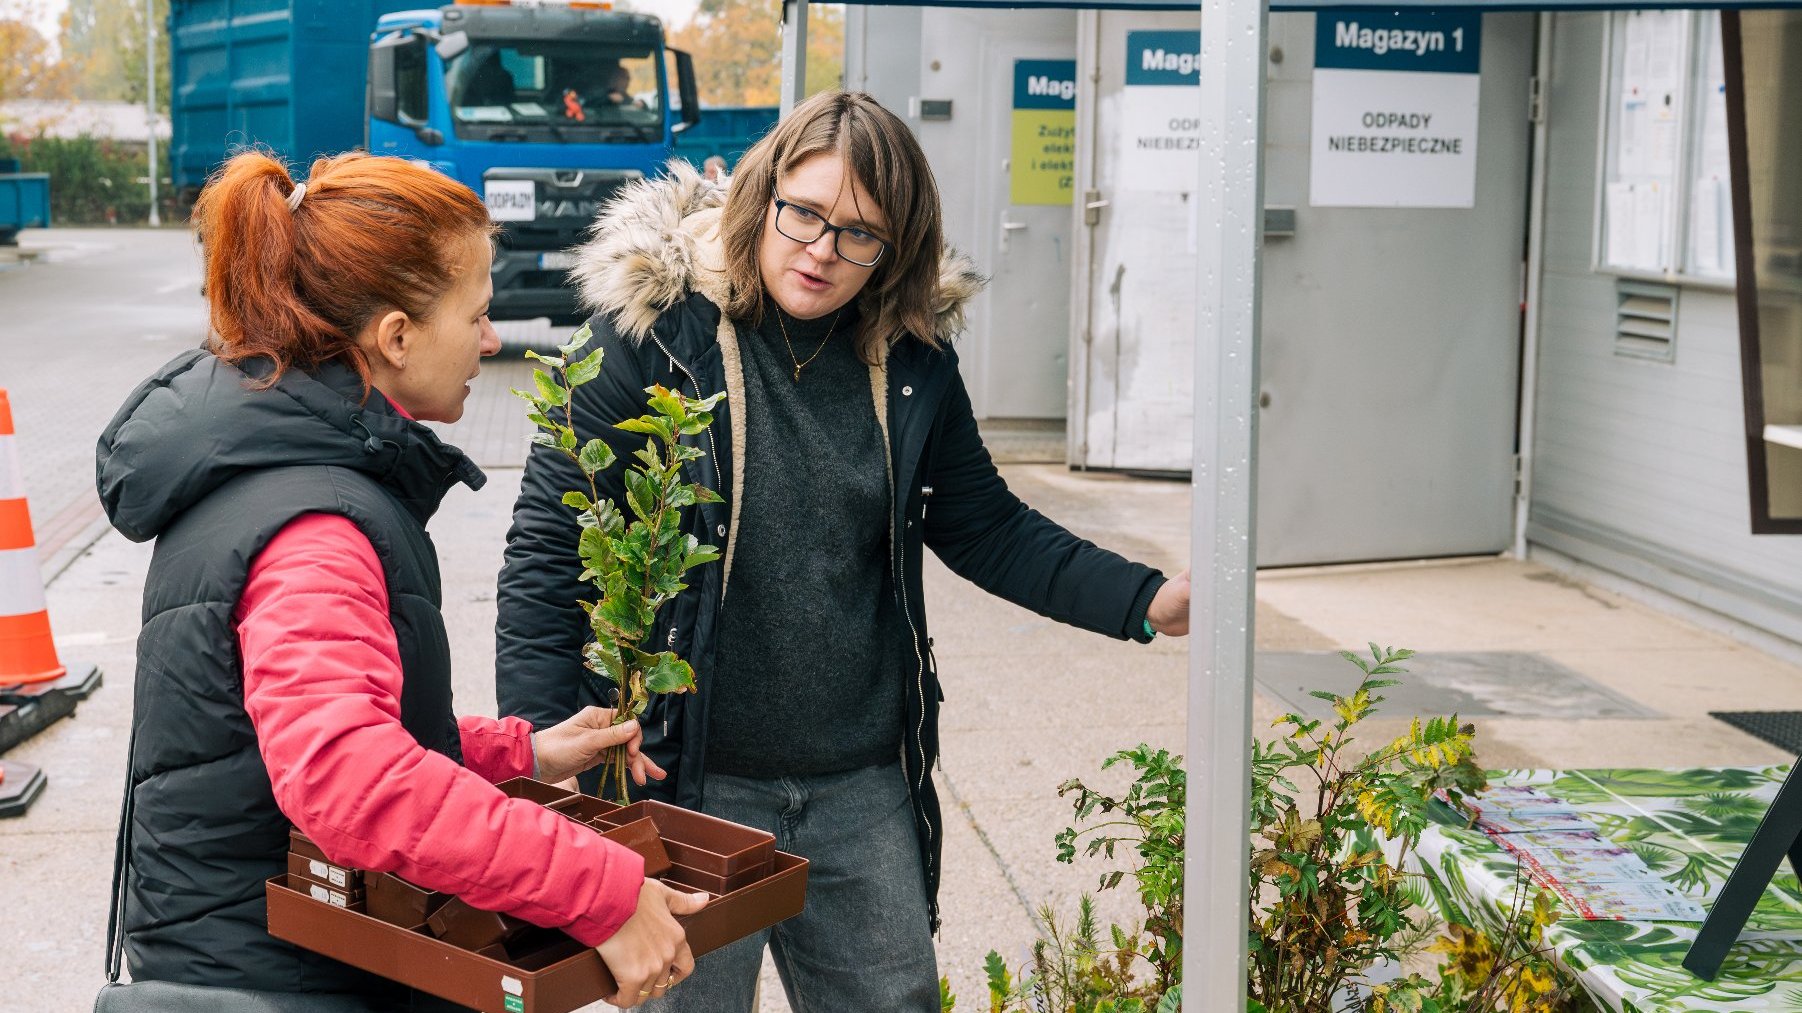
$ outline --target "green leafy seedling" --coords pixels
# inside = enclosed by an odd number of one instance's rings
[[[655,694],[677,694],[697,691],[693,667],[671,650],[648,650],[657,612],[684,589],[687,571],[720,558],[719,550],[682,531],[682,509],[721,500],[714,490],[685,480],[683,467],[706,456],[703,450],[682,441],[705,434],[723,393],[695,400],[656,384],[646,389],[648,413],[616,424],[618,430],[647,437],[623,473],[624,507],[599,493],[598,476],[620,462],[607,441],[579,436],[574,417],[574,390],[600,376],[603,360],[601,348],[576,358],[593,334],[586,324],[552,356],[528,351],[526,356],[549,368],[534,369],[532,389],[511,391],[529,405],[528,417],[538,429],[531,442],[569,459],[581,471],[586,487],[566,492],[561,502],[576,512],[581,580],[594,589],[595,598],[579,602],[589,620],[594,639],[583,649],[586,669],[615,690],[615,724],[642,716]],[[618,802],[630,801],[627,756],[619,746],[602,762],[603,784],[612,784]]]

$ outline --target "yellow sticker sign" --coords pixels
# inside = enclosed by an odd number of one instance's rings
[[[1010,203],[1017,205],[1070,205],[1074,196],[1075,96],[1076,62],[1065,60],[1020,60],[1015,62],[1012,118]]]

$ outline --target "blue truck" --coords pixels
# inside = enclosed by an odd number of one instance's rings
[[[474,0],[428,9],[392,0],[173,0],[170,30],[174,82],[172,164],[178,194],[191,198],[222,160],[246,145],[263,145],[303,172],[314,156],[356,148],[416,160],[465,183],[484,197],[502,230],[495,259],[493,315],[496,319],[573,318],[576,298],[566,282],[570,253],[606,198],[628,181],[658,173],[671,155],[737,154],[744,144],[696,127],[704,121],[690,55],[666,46],[661,22],[649,15],[613,11],[604,3]],[[730,121],[740,127],[776,119],[772,110],[732,110]],[[690,130],[712,150],[687,149],[680,142]]]

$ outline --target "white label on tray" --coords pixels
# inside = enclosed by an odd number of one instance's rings
[[[523,995],[523,983],[519,980],[510,976],[503,976],[501,979],[501,987],[504,992],[514,995]]]
[[[316,900],[343,908],[348,908],[348,897],[343,893],[337,892],[316,884],[309,886],[310,895]]]
[[[325,881],[336,887],[343,888],[347,886],[347,870],[318,860],[309,860],[309,872],[316,879]]]

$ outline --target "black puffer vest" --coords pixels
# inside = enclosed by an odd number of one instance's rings
[[[334,513],[354,521],[373,544],[383,566],[404,674],[401,722],[420,744],[460,761],[437,557],[424,525],[452,484],[484,481],[472,462],[419,425],[397,415],[377,392],[364,401],[360,381],[347,367],[327,366],[312,374],[292,370],[268,390],[249,388],[268,366],[257,362],[244,371],[199,350],[182,355],[134,391],[99,441],[99,490],[113,524],[132,540],[157,540],[145,588],[135,687],[129,784],[132,812],[124,915],[125,951],[132,978],[279,991],[340,992],[399,998],[390,986],[353,969],[275,940],[266,931],[264,881],[284,871],[290,821],[278,810],[244,702],[234,611],[255,557],[287,523],[305,513]]]

